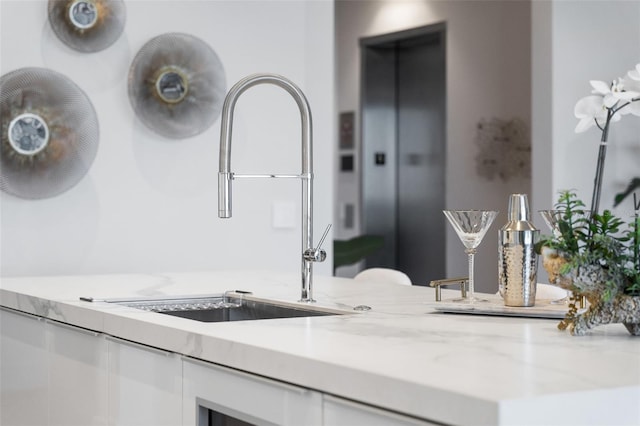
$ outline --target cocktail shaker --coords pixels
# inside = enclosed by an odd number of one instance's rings
[[[499,231],[498,241],[499,247],[499,290],[506,306],[523,307],[534,306],[536,293],[537,257],[534,247],[540,232],[530,221],[530,215],[527,194],[511,194],[509,201],[508,214],[509,220]]]

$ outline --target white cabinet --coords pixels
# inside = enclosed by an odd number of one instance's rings
[[[107,369],[108,353],[107,342],[101,334],[80,328],[53,321],[47,321],[47,329],[49,337],[49,426],[69,426],[76,425],[80,426],[107,425],[107,394],[108,384]]]
[[[59,426],[103,426],[207,426],[225,416],[235,419],[219,424],[238,424],[306,426],[428,426],[432,423],[292,385],[108,336],[95,332],[0,307],[0,424],[10,426],[42,425]]]
[[[48,376],[47,367],[48,363],[47,342],[45,323],[41,318],[6,309],[0,307],[0,424],[16,426],[29,425],[46,425],[48,421]]]
[[[327,395],[323,395],[323,413],[324,421],[323,425],[328,426],[436,426],[436,424],[398,414],[340,398]]]
[[[281,425],[304,426],[322,425],[322,395],[317,392],[208,363],[185,358],[183,365],[183,425],[203,426],[208,424],[204,417],[214,411],[255,425]]]
[[[27,425],[74,426],[106,425],[107,413],[107,361],[106,342],[101,335],[90,331],[3,308],[0,312],[1,336],[1,396],[0,425]]]
[[[178,355],[109,337],[99,333],[16,311],[2,308],[0,312],[1,341],[0,352],[0,424],[10,426],[42,425],[79,426],[101,425],[128,426],[179,426],[182,421],[182,360]]]
[[[182,425],[182,362],[181,357],[175,354],[107,336],[109,359],[109,425],[120,426],[171,426]]]

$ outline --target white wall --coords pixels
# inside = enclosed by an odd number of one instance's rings
[[[332,219],[334,111],[333,88],[333,1],[212,1],[158,1],[126,0],[127,18],[125,30],[118,42],[107,50],[92,54],[80,54],[69,49],[56,38],[46,20],[46,1],[1,0],[1,74],[26,66],[45,67],[64,73],[83,88],[95,106],[100,124],[100,144],[98,154],[87,176],[77,186],[55,198],[31,201],[1,193],[1,264],[3,276],[28,275],[182,271],[243,268],[300,271],[301,236],[301,183],[297,181],[237,181],[234,185],[234,218],[225,221],[217,218],[217,188],[219,120],[203,134],[184,140],[167,140],[151,132],[136,119],[127,97],[127,72],[134,55],[151,37],[168,32],[186,32],[202,39],[217,52],[226,70],[227,88],[246,75],[258,72],[277,72],[296,82],[307,96],[312,109],[314,125],[315,207],[315,240]],[[234,128],[232,170],[239,173],[279,172],[300,173],[300,117],[294,101],[282,89],[260,86],[245,93],[237,104]],[[295,220],[289,229],[272,228],[272,207],[275,202],[295,210]],[[314,269],[321,274],[331,274],[332,252],[328,260]]]
[[[590,80],[611,81],[622,76],[640,62],[640,0],[624,1],[568,1],[534,2],[533,63],[538,85],[534,92],[533,114],[534,122],[534,187],[536,209],[550,208],[556,200],[559,190],[574,189],[588,207],[591,201],[597,156],[601,134],[596,127],[578,135],[573,131],[578,121],[573,113],[575,103],[581,98],[591,94]],[[626,116],[619,122],[613,124],[610,130],[600,209],[612,209],[614,195],[624,189],[631,178],[640,176],[640,117]],[[630,197],[625,203],[614,211],[623,216],[632,210],[632,201]]]
[[[530,118],[531,78],[530,55],[530,2],[512,1],[472,1],[391,0],[387,1],[336,1],[337,99],[339,112],[359,109],[360,67],[358,38],[388,33],[439,22],[447,22],[447,89],[447,175],[446,200],[447,208],[490,209],[500,210],[500,214],[480,247],[476,259],[476,289],[488,291],[497,291],[497,231],[506,221],[508,197],[511,193],[531,193],[530,179],[516,179],[506,182],[496,179],[490,181],[477,177],[475,158],[478,152],[474,141],[477,123],[482,119],[519,117],[529,124]],[[440,212],[435,213],[442,215],[442,225],[447,227],[447,276],[459,276],[467,274],[467,261],[461,243]],[[339,174],[336,208],[346,202],[358,203],[360,196],[357,175]],[[349,232],[338,227],[337,232],[342,239],[357,233],[359,229]],[[423,283],[443,277],[424,277]],[[335,211],[337,224],[340,212]]]

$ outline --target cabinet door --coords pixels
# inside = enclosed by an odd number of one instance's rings
[[[109,349],[109,424],[116,426],[176,426],[182,424],[182,362],[180,357],[172,353],[110,337],[107,337]]]
[[[108,354],[107,342],[101,334],[80,328],[52,321],[47,321],[47,328],[49,336],[49,381],[50,391],[49,426],[74,426],[107,425],[107,366]]]
[[[202,416],[214,411],[241,421],[237,422],[230,421],[224,424],[237,424],[309,426],[321,424],[321,394],[310,390],[212,364],[184,358],[183,365],[183,425],[207,425]]]
[[[405,416],[351,401],[336,397],[325,395],[323,397],[323,414],[325,426],[431,426],[435,426],[437,424]]]
[[[0,424],[16,426],[29,425],[47,425],[48,406],[47,345],[45,323],[38,317],[2,308],[0,314]]]

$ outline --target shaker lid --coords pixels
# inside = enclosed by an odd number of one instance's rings
[[[528,199],[526,194],[511,194],[509,201],[508,212],[509,217],[509,221],[529,221],[530,217]]]

